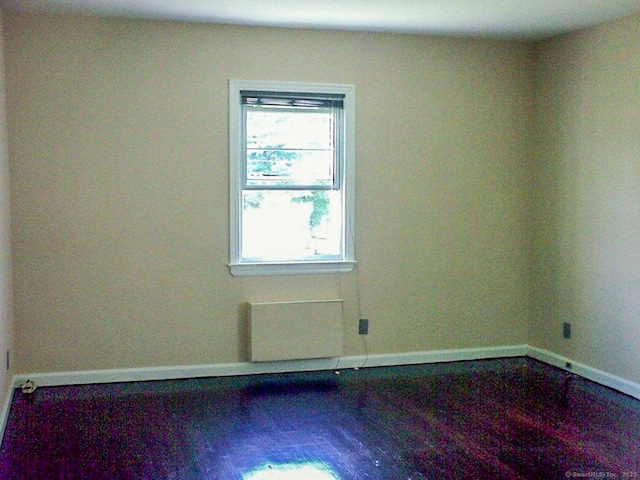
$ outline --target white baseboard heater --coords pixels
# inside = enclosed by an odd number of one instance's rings
[[[249,359],[254,362],[323,358],[343,356],[342,300],[334,300],[257,303],[249,303]]]

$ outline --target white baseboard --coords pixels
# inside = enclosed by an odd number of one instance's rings
[[[596,369],[542,349],[525,345],[510,345],[506,346],[401,353],[352,356],[336,358],[258,363],[244,362],[220,364],[99,370],[25,374],[15,375],[12,381],[13,388],[7,394],[0,417],[0,439],[3,437],[14,390],[26,380],[31,380],[38,386],[54,386],[179,379],[310,371],[407,365],[528,356],[553,366],[567,370],[566,362],[573,364],[570,371],[583,377],[631,396],[640,400],[640,385],[630,381]]]
[[[12,401],[15,388],[11,387],[6,393],[2,409],[0,413],[0,446],[4,437],[4,434],[8,419],[9,412]]]
[[[526,355],[530,357],[556,367],[558,367],[600,384],[621,392],[640,400],[640,384],[631,381],[608,373],[551,352],[540,348],[529,346]],[[567,362],[572,366],[567,367]]]
[[[7,395],[0,417],[0,440],[3,436],[13,395],[16,388],[27,380],[33,381],[38,387],[142,381],[167,380],[178,379],[279,373],[390,366],[470,360],[526,356],[527,345],[512,345],[510,346],[417,352],[393,354],[384,354],[353,356],[333,358],[275,362],[244,362],[219,364],[98,370],[25,374],[15,375],[12,380],[12,387]]]
[[[496,347],[476,348],[443,350],[411,352],[394,354],[378,354],[374,355],[343,358],[340,363],[340,368],[353,368],[362,366],[369,367],[398,366],[403,365],[436,363],[511,357],[521,357],[526,355],[528,345],[510,345]]]
[[[22,374],[14,376],[13,381],[14,387],[27,380],[31,380],[38,386],[53,386],[158,380],[226,376],[325,370],[364,367],[394,366],[414,364],[526,356],[528,345],[512,345],[510,346],[448,350],[353,356],[334,358],[269,362],[246,362],[219,364],[101,370]]]
[[[25,374],[14,375],[11,383],[13,386],[6,397],[0,417],[0,429],[4,430],[4,424],[14,389],[27,380],[31,380],[38,386],[54,386],[179,379],[310,371],[369,367],[395,366],[512,357],[530,357],[550,365],[567,370],[595,382],[622,392],[640,400],[640,384],[597,369],[543,349],[526,345],[510,345],[496,347],[460,349],[352,356],[336,358],[284,361],[280,362],[244,362],[219,364],[137,368]],[[571,368],[566,367],[567,363],[571,363]]]

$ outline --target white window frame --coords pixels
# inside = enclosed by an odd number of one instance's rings
[[[259,275],[337,273],[350,271],[355,267],[354,227],[355,205],[354,199],[355,181],[355,85],[315,83],[238,80],[229,80],[229,87],[230,211],[230,271],[233,276]],[[243,91],[334,94],[344,95],[343,140],[344,157],[339,164],[341,170],[338,174],[340,179],[340,185],[344,198],[343,233],[343,250],[341,259],[332,261],[312,260],[279,262],[275,261],[245,261],[241,258],[243,167],[244,159],[243,144],[244,118],[241,102],[241,95]]]

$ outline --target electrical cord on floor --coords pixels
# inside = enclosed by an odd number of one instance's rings
[[[362,364],[359,366],[354,368],[357,370],[365,367],[366,364],[368,360],[368,346],[366,340],[366,336],[364,335],[360,335],[363,343],[365,353],[365,357]]]
[[[562,403],[564,407],[569,408],[572,406],[570,402],[570,393],[571,385],[577,381],[584,380],[581,376],[574,373],[570,371],[567,371],[563,382],[562,389]]]
[[[35,382],[31,380],[28,379],[17,386],[17,388],[21,389],[22,393],[25,394],[31,394],[36,390],[37,386]]]
[[[368,346],[366,340],[365,335],[360,335],[362,340],[364,351],[365,353],[363,362],[359,366],[355,366],[353,370],[358,370],[364,368],[366,365],[368,361],[369,354],[368,353]],[[342,357],[338,357],[336,365],[334,369],[334,373],[337,375],[340,375],[340,371],[339,366],[341,358]]]
[[[334,369],[334,373],[337,375],[341,374],[340,373],[339,366],[341,358],[342,357],[338,357],[337,360],[336,365]]]

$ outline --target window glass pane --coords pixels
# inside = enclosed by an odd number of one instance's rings
[[[320,111],[297,109],[256,109],[247,108],[247,148],[265,148],[312,149],[331,150],[333,146],[332,121],[332,112],[328,110]]]
[[[247,150],[247,186],[289,185],[322,186],[333,186],[333,151],[311,151],[270,149],[268,150]]]
[[[282,109],[256,110],[248,108],[246,114],[246,186],[280,186],[287,185],[332,186],[334,177],[333,115],[331,111],[310,111],[302,109]]]
[[[243,197],[241,255],[244,259],[266,259],[276,261],[336,259],[340,257],[342,252],[341,238],[343,221],[342,216],[343,209],[340,192],[327,190],[244,190]]]

